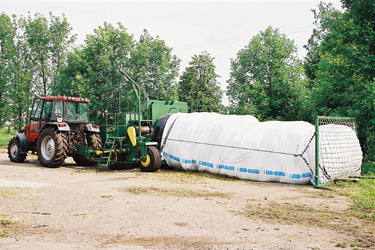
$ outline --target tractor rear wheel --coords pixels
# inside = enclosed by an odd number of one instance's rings
[[[87,135],[87,146],[95,150],[101,151],[103,147],[103,144],[100,135],[97,133],[91,133]],[[93,166],[97,164],[97,162],[92,161],[88,160],[85,156],[74,154],[73,156],[73,160],[75,161],[77,165],[86,166]]]
[[[10,161],[15,162],[22,163],[26,159],[27,153],[21,153],[21,144],[18,138],[17,137],[13,137],[10,141],[8,145],[8,156],[10,160]]]
[[[39,161],[43,166],[53,168],[61,166],[64,162],[67,157],[68,147],[68,143],[66,135],[63,133],[58,132],[53,128],[50,127],[45,129],[40,135],[38,139],[37,148],[37,153]]]
[[[139,166],[142,172],[154,172],[161,168],[161,156],[160,152],[156,147],[152,146],[151,146],[147,148],[147,152],[146,159],[145,161],[140,161]]]

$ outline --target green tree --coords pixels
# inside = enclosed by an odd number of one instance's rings
[[[28,49],[30,58],[33,62],[34,86],[35,84],[37,93],[44,96],[54,93],[61,65],[64,61],[69,45],[73,43],[76,36],[71,34],[72,29],[65,16],[59,17],[53,15],[50,11],[49,16],[50,20],[38,12],[33,17],[30,13],[27,19],[22,17],[20,19],[24,33],[25,42],[27,42]]]
[[[28,62],[27,49],[24,42],[22,33],[18,32],[20,25],[20,23],[14,15],[12,18],[3,13],[0,16],[0,93],[0,113],[1,111],[0,125],[3,125],[7,121],[12,121],[14,126],[19,129],[24,125],[24,120],[28,110],[29,98],[28,98],[31,87],[31,75],[28,69]]]
[[[371,158],[375,156],[374,152],[375,128],[375,112],[374,108],[375,90],[375,22],[375,4],[370,1],[350,0],[343,0],[344,12],[338,11],[329,4],[320,3],[318,10],[314,10],[316,28],[306,47],[308,51],[305,67],[309,77],[311,92],[310,101],[312,109],[311,118],[315,115],[351,116],[356,117],[360,142],[364,153]]]
[[[342,14],[339,10],[334,9],[332,4],[326,4],[322,2],[319,5],[319,9],[318,11],[314,9],[312,11],[315,19],[314,23],[317,27],[313,30],[312,34],[307,43],[304,47],[307,51],[304,65],[306,74],[309,83],[306,87],[312,88],[318,69],[317,67],[320,60],[320,56],[319,47],[324,37],[328,35],[340,19],[342,19]]]
[[[16,28],[10,17],[3,12],[0,16],[0,115],[0,128],[6,122],[9,117],[9,84],[12,77],[12,69],[11,67],[12,61],[11,61],[14,45],[16,33]]]
[[[66,61],[67,53],[71,44],[73,44],[76,39],[76,34],[72,34],[73,29],[63,13],[61,17],[57,16],[54,16],[51,11],[49,14],[50,18],[49,26],[50,42],[50,51],[51,55],[50,60],[52,83],[51,89],[52,95],[55,95],[57,90],[56,89],[60,79],[59,75],[62,67]]]
[[[22,20],[17,18],[16,16],[13,16],[12,24],[16,32],[13,38],[12,46],[9,50],[9,61],[8,66],[11,73],[8,79],[8,92],[9,96],[7,104],[9,113],[8,118],[14,125],[18,129],[22,128],[26,120],[31,102],[33,85],[32,84],[32,61],[30,60],[29,51],[24,35],[21,31],[22,24]]]
[[[95,29],[93,34],[87,35],[85,43],[82,47],[76,49],[68,55],[67,64],[61,72],[61,79],[58,88],[58,93],[63,95],[76,96],[93,100],[90,110],[90,114],[95,122],[104,121],[106,112],[114,112],[134,109],[135,105],[134,94],[131,85],[125,83],[124,78],[119,71],[120,68],[132,75],[129,71],[129,60],[130,54],[134,47],[134,43],[133,36],[129,34],[124,26],[120,22],[117,28],[110,24],[105,22],[103,26]]]
[[[36,13],[33,18],[30,14],[27,19],[22,17],[25,39],[29,50],[30,58],[33,62],[34,67],[33,71],[35,75],[34,83],[37,88],[38,92],[43,96],[47,96],[50,83],[50,75],[51,69],[49,64],[50,52],[50,41],[51,37],[48,28],[48,20],[44,16],[39,13]],[[42,88],[39,90],[39,86]]]
[[[50,20],[38,13],[34,15],[29,14],[28,18],[22,17],[18,18],[15,15],[11,18],[2,12],[0,19],[0,76],[0,110],[2,114],[0,120],[0,126],[7,120],[12,121],[16,128],[21,128],[24,124],[29,112],[33,96],[38,95],[45,95],[53,93],[53,88],[52,83],[57,83],[59,69],[64,62],[69,45],[74,41],[75,37],[71,35],[71,27],[64,16],[60,17],[53,16],[50,12]]]
[[[133,40],[133,35],[129,34],[124,26],[120,22],[116,28],[111,24],[105,22],[102,27],[95,29],[93,34],[87,36],[85,43],[82,47],[76,49],[68,55],[67,65],[61,72],[61,78],[58,90],[60,94],[71,95],[88,98],[94,100],[91,106],[91,115],[94,121],[99,122],[103,122],[105,118],[105,114],[109,112],[114,112],[135,111],[137,107],[137,99],[131,84],[124,77],[120,72],[121,69],[134,79],[141,89],[141,96],[143,101],[145,96],[150,99],[167,100],[176,100],[175,79],[178,73],[179,63],[179,59],[171,54],[171,49],[166,46],[165,42],[159,39],[158,37],[154,38],[145,30],[138,41]]]
[[[221,109],[222,93],[217,78],[218,76],[215,71],[215,66],[213,62],[214,58],[210,56],[210,54],[205,51],[198,55],[194,55],[189,63],[189,65],[182,74],[178,86],[178,97],[180,101],[187,102],[189,106],[192,110],[217,112]]]
[[[279,120],[294,120],[299,119],[301,111],[304,81],[304,72],[302,63],[297,57],[297,49],[293,41],[287,38],[285,34],[280,34],[279,30],[268,27],[265,31],[261,32],[252,38],[248,45],[239,51],[236,58],[231,61],[231,74],[228,84],[227,94],[229,98],[231,109],[240,114],[251,114],[262,120],[278,119]]]
[[[176,85],[176,80],[178,73],[180,60],[174,55],[172,55],[172,49],[166,46],[165,42],[158,37],[154,38],[145,30],[136,43],[135,48],[131,53],[130,64],[132,74],[134,79],[142,88],[142,90],[149,99],[156,100],[177,100]]]

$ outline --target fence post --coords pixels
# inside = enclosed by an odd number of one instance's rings
[[[315,134],[316,132],[315,141],[315,173],[316,177],[315,180],[315,184],[316,188],[319,184],[320,182],[319,162],[319,117],[316,117],[315,128]]]

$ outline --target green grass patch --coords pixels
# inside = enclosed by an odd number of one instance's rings
[[[336,247],[346,248],[348,246],[344,243],[338,243],[337,242]]]
[[[0,128],[0,147],[2,148],[6,148],[11,138],[14,137],[15,130],[11,129],[9,133],[8,128]]]
[[[375,179],[361,179],[359,183],[347,182],[336,182],[338,183],[330,188],[341,194],[352,198],[355,204],[352,208],[355,214],[368,218],[375,220]]]
[[[7,237],[9,234],[8,229],[18,226],[18,222],[17,220],[8,218],[5,214],[0,214],[0,237]]]

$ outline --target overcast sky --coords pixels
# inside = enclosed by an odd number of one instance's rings
[[[216,1],[212,0],[198,1],[184,1],[178,0],[172,1],[156,0],[142,1],[128,1],[122,0],[112,1],[98,0],[94,1],[84,0],[64,0],[34,1],[0,0],[0,11],[9,15],[13,14],[27,16],[28,12],[33,14],[39,12],[48,17],[48,12],[52,11],[55,16],[64,13],[78,37],[76,44],[83,44],[87,33],[91,34],[95,28],[101,25],[106,21],[115,25],[120,22],[127,28],[129,33],[134,34],[136,39],[146,28],[151,35],[160,37],[168,46],[174,48],[173,52],[182,60],[180,72],[184,70],[193,55],[198,54],[205,50],[213,56],[217,74],[221,76],[218,80],[221,84],[222,90],[226,89],[226,82],[229,77],[230,67],[230,59],[236,57],[236,53],[250,41],[251,37],[271,26],[278,28],[290,38],[294,40],[298,48],[299,57],[303,58],[306,52],[303,48],[311,34],[314,19],[311,10],[316,8],[320,0],[268,0]],[[336,8],[341,8],[340,0],[330,0]],[[227,105],[227,99],[223,102]]]

